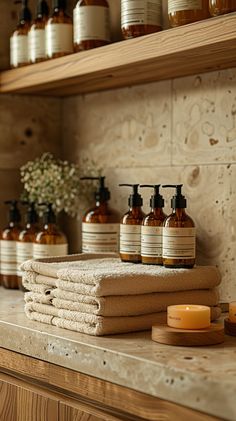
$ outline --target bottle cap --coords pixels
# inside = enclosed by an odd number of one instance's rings
[[[48,16],[49,14],[49,7],[46,0],[40,0],[38,1],[37,10],[37,16],[39,17]]]
[[[54,206],[50,203],[42,203],[38,205],[41,206],[47,207],[46,208],[43,213],[43,223],[46,224],[55,224],[56,222],[56,218],[55,211],[54,213],[52,206]]]
[[[175,188],[176,190],[176,194],[172,197],[171,201],[171,205],[172,209],[182,208],[182,209],[187,207],[187,202],[185,198],[182,194],[182,188],[183,184],[178,184],[176,185],[164,185],[161,187],[166,188]]]
[[[28,7],[28,0],[22,0],[21,2],[22,6],[21,11],[19,17],[20,22],[30,22],[32,18],[31,12],[29,8]],[[21,1],[16,1],[16,3],[19,3]]]
[[[67,5],[67,1],[65,0],[53,0],[53,9],[61,9],[65,10]]]
[[[18,202],[17,200],[9,200],[4,202],[6,205],[10,205],[9,214],[9,222],[19,222],[21,221],[21,217],[20,212],[17,206]]]
[[[141,188],[149,187],[154,189],[154,194],[151,196],[150,201],[150,206],[152,209],[159,208],[163,208],[164,206],[164,200],[162,195],[160,195],[159,190],[161,185],[159,184],[155,185],[140,185]]]
[[[128,203],[129,207],[141,207],[143,204],[143,200],[141,196],[138,192],[138,190],[139,184],[119,184],[119,186],[127,186],[132,188],[133,189],[133,193],[129,196]]]
[[[26,215],[26,223],[33,224],[38,222],[39,220],[39,218],[37,212],[35,208],[35,203],[31,202],[32,203],[25,201],[21,204],[28,206],[27,212]]]
[[[79,179],[84,180],[98,180],[99,182],[99,187],[97,191],[95,192],[94,197],[95,195],[95,200],[99,202],[106,202],[110,200],[110,192],[108,188],[106,187],[105,186],[105,177],[103,176],[99,176],[101,177],[82,177]]]

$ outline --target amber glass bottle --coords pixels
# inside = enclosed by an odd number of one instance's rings
[[[39,0],[38,2],[36,19],[34,21],[30,29],[29,34],[29,59],[31,63],[34,63],[44,61],[46,58],[46,48],[45,31],[45,27],[48,20],[49,14],[49,8],[47,2],[44,0]]]
[[[52,15],[48,21],[46,25],[46,53],[48,58],[55,58],[63,56],[69,54],[73,53],[73,26],[71,17],[66,14],[66,0],[54,0],[53,5],[53,11]]]
[[[211,16],[216,16],[220,15],[225,14],[236,11],[236,1],[234,0],[209,0],[209,9]]]
[[[105,177],[81,177],[82,180],[99,180],[99,187],[95,194],[95,206],[86,212],[82,220],[82,252],[93,253],[102,253],[119,252],[119,222],[120,218],[118,212],[109,206],[110,192],[106,186],[105,188]]]
[[[128,39],[145,35],[162,30],[162,0],[139,0],[135,1],[131,0],[121,0],[121,26],[122,32],[124,39]]]
[[[162,246],[163,224],[166,217],[163,211],[164,203],[164,198],[159,194],[160,185],[142,185],[139,187],[150,187],[154,188],[154,193],[151,197],[150,202],[151,211],[143,220],[141,230],[141,256],[143,264],[153,264],[162,265],[163,262],[162,257]]]
[[[73,13],[74,19],[74,49],[76,52],[84,50],[88,50],[94,48],[106,45],[106,44],[110,43],[110,24],[109,5],[107,0],[79,0],[75,8]]]
[[[163,234],[163,263],[165,267],[176,268],[191,268],[195,265],[196,243],[196,232],[194,223],[190,216],[185,211],[187,204],[185,197],[181,194],[182,185],[166,185],[162,188],[176,188],[176,193],[172,198],[171,202],[172,212],[164,221]]]
[[[209,0],[168,0],[168,10],[169,22],[171,27],[175,27],[187,24],[205,19],[210,16],[209,11]]]
[[[16,29],[13,33],[10,39],[10,64],[12,68],[15,68],[27,65],[29,63],[28,52],[28,34],[30,29],[31,23],[31,13],[28,7],[28,0],[22,0],[22,7],[19,18],[19,22]]]
[[[56,256],[63,256],[68,254],[68,244],[66,236],[62,233],[57,225],[56,220],[56,216],[52,208],[52,204],[48,204],[44,213],[44,225],[43,230],[37,233],[33,248],[33,258],[40,258]]]
[[[33,244],[35,241],[37,233],[40,231],[39,226],[39,220],[38,215],[36,211],[34,203],[28,204],[28,208],[26,216],[26,225],[24,229],[20,232],[19,237],[17,243],[17,264],[18,286],[20,290],[25,290],[22,284],[22,274],[20,269],[20,265],[25,261],[33,258]]]
[[[14,201],[7,201],[4,203],[10,205],[9,218],[9,223],[7,227],[2,231],[1,238],[1,276],[2,284],[5,288],[12,289],[18,289],[17,264],[17,254],[16,243],[19,237],[20,232],[22,228],[20,224],[21,218],[19,210],[17,206],[17,201],[13,200]]]
[[[128,203],[129,207],[129,211],[125,213],[121,220],[120,227],[120,257],[122,261],[126,262],[130,262],[137,263],[141,262],[141,227],[143,219],[145,215],[142,210],[143,201],[141,196],[138,192],[139,184],[120,184],[120,186],[128,186],[133,189],[133,193],[129,197]]]

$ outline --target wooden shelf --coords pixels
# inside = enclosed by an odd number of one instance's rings
[[[120,42],[107,46],[84,52],[74,54],[45,62],[7,71],[3,71],[0,75],[0,93],[15,93],[64,96],[97,91],[168,79],[232,67],[236,67],[236,12],[231,14],[164,31],[135,39]]]

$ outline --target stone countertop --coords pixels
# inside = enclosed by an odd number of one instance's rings
[[[151,339],[151,332],[147,332],[99,337],[94,337],[69,331],[28,320],[23,311],[23,293],[19,291],[8,291],[0,287],[0,346],[4,348],[106,380],[163,399],[232,421],[236,421],[236,338],[226,336],[225,343],[217,346],[196,348],[172,347],[155,343]]]

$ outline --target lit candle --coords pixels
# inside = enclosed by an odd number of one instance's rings
[[[229,305],[229,318],[230,322],[235,323],[236,323],[236,302],[231,302]]]
[[[211,322],[210,313],[210,307],[199,305],[174,305],[167,308],[167,322],[168,326],[179,329],[187,329],[191,330],[208,328]]]

